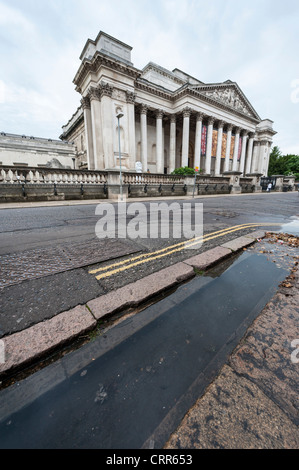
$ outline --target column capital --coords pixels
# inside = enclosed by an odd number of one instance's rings
[[[196,115],[196,119],[197,123],[198,121],[202,121],[204,117],[204,113],[200,112],[199,111]]]
[[[245,129],[244,128],[241,132],[242,137],[247,137],[249,133],[249,131]]]
[[[160,109],[156,110],[156,118],[158,119],[162,119],[164,114],[164,111]]]
[[[241,130],[241,128],[236,126],[235,127],[235,134],[240,134]]]
[[[223,128],[225,123],[223,120],[219,120],[218,123],[218,129]]]
[[[172,123],[176,123],[177,118],[176,114],[172,114],[170,117],[170,122]]]
[[[250,139],[254,139],[255,137],[255,133],[253,132],[249,132],[249,137]]]
[[[99,87],[100,95],[102,99],[103,96],[107,96],[112,97],[113,87],[114,89],[114,87],[107,83],[102,82],[100,86]]]
[[[90,98],[88,97],[82,97],[81,101],[81,105],[83,110],[88,109],[90,109],[91,105],[90,102]]]
[[[99,89],[95,87],[90,87],[88,90],[87,97],[90,101],[93,100],[100,100],[101,97]]]
[[[192,110],[190,107],[185,107],[182,111],[184,119],[186,117],[190,117]]]
[[[145,104],[141,104],[140,111],[141,114],[145,114],[146,115],[148,111],[148,106]]]
[[[136,95],[135,93],[128,91],[126,91],[126,99],[127,103],[135,104],[133,103],[135,103]]]
[[[208,125],[213,125],[216,120],[216,118],[212,116],[209,116],[208,119]]]
[[[233,128],[233,124],[229,123],[227,125],[227,131],[230,132],[231,132]]]

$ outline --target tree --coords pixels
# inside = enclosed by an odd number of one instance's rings
[[[272,151],[270,155],[269,163],[268,176],[277,175],[283,175],[287,176],[292,174],[296,176],[296,180],[299,179],[299,155],[282,155],[282,154],[278,146],[275,146]]]
[[[268,172],[268,176],[271,176],[277,174],[283,174],[282,169],[283,163],[281,159],[283,157],[281,152],[278,146],[274,146],[270,155]]]

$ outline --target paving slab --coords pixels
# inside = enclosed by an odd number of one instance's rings
[[[230,364],[238,374],[244,375],[255,383],[284,410],[297,426],[299,422],[298,403],[298,391],[299,371],[297,363],[292,363],[292,341],[299,338],[299,329],[298,316],[299,312],[298,299],[298,290],[299,270],[289,280],[284,281],[281,286],[290,285],[293,281],[293,287],[282,288],[268,304],[263,311],[263,315],[258,318],[249,329],[244,340],[238,347],[230,359]]]
[[[254,238],[249,238],[245,236],[242,236],[235,239],[221,245],[221,247],[230,249],[232,252],[237,251],[250,245],[254,243]]]
[[[202,270],[206,269],[207,267],[211,266],[216,263],[219,262],[231,254],[231,250],[220,246],[219,246],[212,249],[183,261],[187,264],[197,269]]]
[[[195,276],[193,268],[182,262],[181,262],[145,277],[134,283],[129,284],[121,288],[99,297],[88,302],[87,305],[97,320],[115,312],[119,310],[131,307],[136,306],[150,298],[182,282]]]
[[[262,239],[266,236],[266,232],[261,230],[257,230],[257,231],[250,233],[246,235],[244,235],[246,239],[247,238],[252,238],[256,240],[261,239]]]
[[[3,346],[5,361],[2,365],[0,362],[0,375],[10,370],[18,368],[27,364],[37,359],[42,355],[50,352],[54,349],[61,346],[72,339],[96,326],[96,321],[85,306],[78,306],[73,309],[62,313],[49,320],[40,323],[22,331],[6,337],[1,340]]]
[[[260,388],[247,379],[236,374],[229,366],[225,365],[217,378],[208,388],[205,394],[189,411],[185,417],[179,429],[173,434],[164,448],[169,449],[292,449],[297,449],[299,444],[298,430],[296,426],[275,403],[262,392]]]

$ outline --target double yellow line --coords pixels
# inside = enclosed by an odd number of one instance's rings
[[[203,236],[196,237],[190,240],[178,243],[162,249],[149,253],[142,254],[132,258],[108,265],[107,266],[95,269],[89,271],[90,274],[97,274],[96,279],[100,280],[129,269],[148,262],[162,258],[169,255],[183,250],[198,244],[241,230],[263,226],[277,226],[282,224],[274,223],[265,223],[261,224],[253,223],[249,223],[231,227],[207,234]]]

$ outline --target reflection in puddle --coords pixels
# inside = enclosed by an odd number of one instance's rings
[[[280,228],[279,233],[287,233],[292,235],[299,236],[299,218],[296,217],[292,222],[282,225],[281,230]]]

